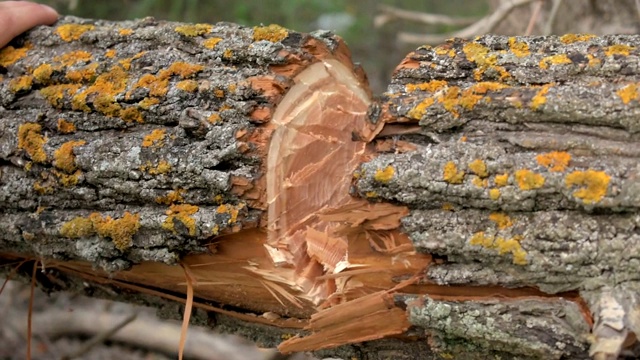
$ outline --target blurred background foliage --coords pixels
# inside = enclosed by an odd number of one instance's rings
[[[140,18],[152,16],[158,19],[186,22],[213,23],[221,21],[233,22],[249,26],[275,23],[302,32],[308,32],[319,29],[331,30],[344,38],[352,52],[354,61],[361,63],[368,75],[374,93],[383,92],[393,69],[407,53],[417,46],[398,43],[395,39],[395,34],[399,31],[406,31],[439,33],[454,30],[445,25],[429,26],[408,22],[395,22],[376,29],[373,24],[373,20],[378,10],[378,6],[383,4],[414,11],[424,11],[462,17],[481,17],[490,10],[485,0],[403,0],[354,0],[350,1],[330,0],[262,0],[258,1],[242,0],[229,1],[224,0],[38,0],[56,8],[60,13],[89,18],[120,20]]]

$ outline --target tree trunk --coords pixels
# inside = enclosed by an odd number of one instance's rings
[[[352,64],[343,41],[328,33],[300,34],[275,26],[245,28],[231,24],[191,25],[155,21],[103,22],[66,17],[53,27],[39,27],[0,52],[0,64],[5,69],[0,87],[1,262],[41,261],[40,285],[50,289],[78,289],[91,294],[169,307],[167,300],[184,302],[187,286],[195,287],[195,305],[209,324],[244,334],[286,352],[324,350],[322,354],[372,359],[397,358],[490,358],[546,359],[615,358],[621,354],[636,354],[638,254],[638,144],[637,38],[633,37],[482,37],[470,42],[455,40],[435,48],[421,47],[399,64],[387,93],[371,105],[364,75]],[[17,271],[29,273],[23,262]]]

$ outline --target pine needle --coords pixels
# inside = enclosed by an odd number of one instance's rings
[[[0,288],[0,293],[1,295],[3,291],[9,281],[11,280],[18,270],[27,260],[22,260],[24,261],[19,262],[17,266],[15,266],[12,270],[7,276],[5,280]]]

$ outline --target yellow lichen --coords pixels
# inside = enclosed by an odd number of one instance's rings
[[[214,49],[219,42],[223,40],[222,39],[217,37],[212,37],[214,38],[210,38],[203,41],[203,46],[206,48],[210,49]]]
[[[368,198],[374,198],[378,197],[378,196],[377,192],[373,191],[368,191],[370,192],[366,192],[365,195]]]
[[[546,96],[551,86],[552,85],[548,84],[543,86],[542,87],[531,100],[531,105],[530,105],[533,110],[536,110],[541,106],[546,103]]]
[[[105,53],[105,57],[109,58],[113,58],[115,57],[117,53],[115,49],[108,49]]]
[[[474,70],[474,78],[476,81],[480,81],[486,71],[490,69],[498,73],[500,80],[505,80],[511,76],[503,66],[497,66],[497,54],[489,55],[489,48],[486,47],[478,43],[471,42],[463,45],[463,51],[467,59],[477,64],[478,67]]]
[[[515,172],[515,179],[520,189],[525,190],[531,190],[540,188],[545,184],[545,179],[542,175],[535,173],[530,170],[526,169],[520,169]]]
[[[588,61],[588,66],[591,67],[598,66],[601,64],[601,60],[595,57],[591,54],[588,54],[587,56],[589,63]]]
[[[99,66],[99,63],[94,63],[79,69],[66,71],[66,78],[73,82],[83,82],[81,81],[89,82],[94,80],[96,76],[96,71]]]
[[[113,219],[108,215],[105,219],[98,213],[92,213],[87,218],[81,217],[77,217],[63,224],[60,230],[61,236],[73,239],[87,237],[96,234],[102,237],[108,237],[112,240],[117,249],[123,251],[132,246],[133,237],[140,228],[140,215],[125,212],[121,219]]]
[[[435,92],[447,86],[447,82],[442,80],[431,80],[431,81],[418,84],[407,84],[405,88],[407,92],[413,92],[417,90],[425,91],[430,92]]]
[[[438,46],[439,47],[435,47],[434,49],[437,55],[445,55],[451,58],[455,57],[456,54],[455,49],[446,47]]]
[[[118,116],[124,121],[128,123],[136,122],[139,123],[144,123],[144,118],[142,114],[137,108],[133,107],[127,107],[129,108],[122,109],[119,111]]]
[[[42,64],[32,71],[33,76],[39,83],[43,84],[49,82],[50,78],[53,73],[53,69],[51,65],[49,64]]]
[[[211,123],[213,124],[217,123],[221,121],[221,118],[219,114],[218,113],[214,113],[210,115],[207,120]]]
[[[459,104],[459,99],[460,91],[459,87],[453,86],[448,88],[444,93],[438,97],[438,102],[443,104],[444,109],[450,112],[455,118],[459,117],[459,114],[455,107]]]
[[[187,25],[184,25],[176,27],[175,31],[181,34],[186,36],[193,37],[203,35],[209,33],[212,29],[212,25],[208,24],[191,24]]]
[[[387,183],[392,179],[395,172],[394,168],[393,167],[389,165],[383,169],[377,169],[374,178],[377,182]]]
[[[488,179],[483,179],[477,176],[473,176],[472,181],[471,181],[474,186],[482,188],[486,188],[488,185]]]
[[[26,56],[27,52],[32,46],[29,44],[27,44],[23,47],[19,48],[15,48],[12,46],[7,46],[1,49],[0,50],[0,66],[5,67],[13,64],[20,59]]]
[[[54,57],[53,60],[63,66],[71,66],[77,63],[82,62],[87,62],[92,60],[92,54],[86,51],[77,50],[79,51],[74,51],[66,53],[62,55]]]
[[[184,202],[184,199],[182,195],[186,192],[184,189],[179,188],[177,189],[169,192],[167,195],[156,198],[156,202],[160,204],[170,205]]]
[[[33,82],[33,78],[28,75],[24,75],[26,76],[21,76],[17,78],[12,79],[9,84],[9,90],[15,93],[22,91],[25,91],[30,90]]]
[[[509,40],[509,45],[512,52],[518,57],[524,57],[529,55],[530,53],[528,44],[524,42],[518,42],[516,38],[514,37],[510,37]]]
[[[229,224],[234,224],[237,220],[238,215],[240,209],[244,208],[244,204],[239,204],[236,206],[229,204],[220,204],[216,210],[217,213],[222,214],[227,213],[230,215],[230,219],[228,221]]]
[[[638,100],[639,93],[638,92],[637,84],[633,83],[625,86],[617,91],[616,92],[616,93],[620,98],[625,105],[629,103],[630,101],[634,100]]]
[[[483,160],[479,159],[475,159],[475,160],[471,162],[468,166],[470,170],[481,178],[484,178],[488,176],[488,174],[486,164]]]
[[[184,62],[175,62],[166,70],[160,73],[161,77],[173,75],[177,75],[184,79],[191,77],[204,69],[204,65],[195,64],[191,64]],[[166,71],[166,73],[163,72]]]
[[[85,32],[93,30],[96,27],[92,25],[70,24],[65,24],[57,27],[56,32],[60,37],[63,41],[69,42],[74,40],[78,40]]]
[[[445,164],[443,171],[443,177],[445,181],[451,184],[461,184],[464,179],[464,175],[465,175],[463,171],[458,171],[456,164],[452,161],[450,161]]]
[[[164,160],[160,160],[157,166],[153,166],[149,160],[145,165],[140,166],[139,169],[141,171],[146,171],[148,174],[153,175],[163,174],[167,173],[171,170],[171,166],[168,162]]]
[[[184,91],[192,93],[196,91],[198,88],[198,84],[196,81],[192,80],[185,80],[178,82],[176,85],[177,88]]]
[[[580,42],[589,40],[596,37],[595,35],[587,34],[566,34],[560,37],[560,41],[564,43],[565,44],[570,44],[576,42]]]
[[[520,243],[523,237],[520,234],[508,239],[498,236],[499,237],[485,235],[484,232],[478,232],[473,234],[469,242],[472,245],[479,245],[489,249],[497,249],[499,255],[512,254],[514,264],[519,265],[527,265],[526,252],[522,248]]]
[[[485,94],[489,91],[496,91],[510,87],[505,84],[497,82],[484,81],[476,83],[469,87],[469,91],[474,94]]]
[[[565,184],[568,188],[574,186],[582,186],[579,189],[573,192],[573,196],[583,200],[584,203],[591,204],[599,202],[606,194],[610,178],[605,172],[589,169],[585,171],[575,171],[569,174],[565,178]]]
[[[167,230],[177,234],[175,227],[175,220],[179,221],[187,228],[189,236],[195,236],[196,232],[196,220],[189,216],[196,213],[199,209],[198,207],[193,205],[186,204],[174,205],[170,205],[170,209],[166,211],[167,219],[163,222],[162,227]]]
[[[61,145],[59,149],[54,152],[54,163],[53,163],[55,167],[68,173],[72,173],[76,170],[75,157],[73,150],[76,147],[81,146],[86,144],[86,142],[81,140],[79,141],[69,141]]]
[[[504,229],[513,226],[513,223],[510,217],[503,213],[494,212],[489,215],[489,219],[494,222],[495,222],[499,229]]]
[[[604,52],[606,56],[611,56],[616,55],[627,56],[629,55],[631,51],[635,49],[635,47],[629,45],[621,44],[618,44],[607,47]]]
[[[36,181],[33,186],[34,190],[40,195],[52,194],[54,190],[53,187],[49,186],[43,186],[41,182],[37,181]]]
[[[26,123],[19,126],[18,133],[18,148],[26,151],[30,158],[37,163],[46,163],[47,157],[43,147],[47,140],[41,133],[41,125],[34,123]]]
[[[91,110],[87,104],[87,96],[96,94],[93,103],[96,110],[107,116],[117,116],[122,107],[115,101],[115,96],[125,90],[127,83],[128,75],[121,66],[115,65],[108,71],[98,76],[93,84],[83,91],[75,95],[71,101],[73,110],[82,110],[89,113]]]
[[[133,30],[128,28],[123,28],[118,31],[120,35],[124,36],[128,36],[132,34],[133,34]]]
[[[442,204],[442,210],[447,211],[453,211],[455,210],[453,205],[450,203],[446,202]]]
[[[501,195],[501,193],[499,189],[496,189],[494,188],[489,190],[489,195],[490,199],[495,200],[499,199]]]
[[[540,68],[544,69],[548,69],[551,65],[566,64],[570,64],[572,63],[571,59],[568,58],[566,54],[558,54],[554,55],[548,56],[540,60],[539,64]]]
[[[223,58],[228,60],[232,59],[233,55],[233,51],[230,49],[226,49],[223,53]]]
[[[142,147],[149,147],[153,146],[157,147],[161,147],[164,145],[163,141],[167,132],[163,129],[155,129],[149,134],[145,136],[142,143]]]
[[[145,98],[138,103],[139,107],[143,109],[148,110],[151,106],[159,104],[160,100],[158,98],[150,97],[152,98],[149,97]]]
[[[83,174],[81,170],[76,170],[73,174],[69,174],[55,170],[52,170],[53,174],[57,177],[60,184],[65,187],[72,187],[78,184],[82,175]]]
[[[57,108],[62,108],[62,103],[61,101],[66,93],[69,94],[77,92],[81,85],[77,84],[60,84],[58,85],[54,85],[48,86],[39,90],[40,94],[53,106]]]
[[[253,41],[260,41],[264,40],[272,42],[278,42],[284,40],[288,35],[288,30],[276,24],[272,24],[267,26],[257,26],[252,29],[254,30],[253,37]]]
[[[214,91],[214,95],[218,98],[223,98],[224,96],[224,90],[220,89],[215,89]]]
[[[549,168],[550,171],[555,172],[561,172],[565,170],[569,164],[571,159],[571,155],[566,152],[561,152],[555,151],[548,153],[540,154],[536,156],[536,160],[539,165]]]
[[[63,134],[68,134],[73,133],[77,130],[74,124],[64,119],[60,118],[57,123],[57,128],[59,132]]]

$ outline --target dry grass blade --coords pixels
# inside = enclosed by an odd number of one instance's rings
[[[183,355],[189,323],[193,305],[193,301],[194,293],[193,286],[195,282],[193,275],[186,264],[181,263],[181,265],[184,269],[187,287],[187,296],[184,313],[183,320],[180,337],[179,348],[179,360],[183,360]]]

